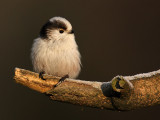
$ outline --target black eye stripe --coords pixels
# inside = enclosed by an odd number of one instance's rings
[[[54,21],[56,22],[52,23],[56,25],[53,27],[57,28],[61,28],[65,30],[67,29],[67,28],[66,24],[60,21]]]
[[[52,22],[48,21],[46,24],[45,23],[41,29],[40,33],[40,37],[44,38],[48,38],[48,31],[52,30],[53,29],[59,29],[59,28],[64,30],[68,29],[67,28],[66,24],[58,20],[56,20]],[[64,32],[63,30],[62,34]]]

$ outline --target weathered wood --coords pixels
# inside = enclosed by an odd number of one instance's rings
[[[39,92],[47,94],[53,100],[71,103],[74,104],[99,108],[103,108],[107,109],[123,111],[126,110],[131,110],[154,105],[160,104],[160,70],[157,71],[144,74],[141,74],[133,76],[119,76],[115,77],[112,81],[108,82],[96,82],[79,80],[67,79],[57,87],[52,87],[57,84],[60,78],[55,76],[47,75],[44,76],[46,80],[45,81],[40,79],[39,78],[39,74],[26,70],[18,68],[15,69],[15,74],[14,78],[16,82],[24,85],[30,88]]]

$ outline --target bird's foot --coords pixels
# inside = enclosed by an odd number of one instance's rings
[[[56,87],[62,83],[66,78],[70,78],[69,77],[68,73],[67,75],[63,76],[56,85],[53,86]]]
[[[43,79],[41,80],[46,80],[43,76],[44,72],[45,71],[39,73],[39,78]]]

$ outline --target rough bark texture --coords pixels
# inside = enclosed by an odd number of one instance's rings
[[[39,78],[39,74],[26,70],[18,68],[15,69],[15,74],[14,78],[16,82],[24,85],[39,92],[47,94],[51,99],[64,102],[86,106],[94,107],[103,109],[103,108],[107,109],[123,111],[127,110],[131,110],[154,105],[160,104],[160,70],[154,72],[132,76],[118,76],[112,79],[112,81],[108,82],[97,82],[85,81],[79,80],[67,79],[58,86],[56,87],[52,87],[57,84],[60,78],[58,77],[51,76],[47,75],[43,76],[47,79],[45,81],[40,79]]]

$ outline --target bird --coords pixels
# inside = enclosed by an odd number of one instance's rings
[[[81,55],[79,51],[78,46],[75,40],[75,37],[73,29],[71,23],[66,19],[62,17],[56,17],[58,16],[50,18],[45,24],[44,24],[40,30],[39,35],[36,39],[33,40],[33,44],[31,50],[31,58],[33,66],[33,70],[38,73],[39,73],[39,77],[44,80],[46,79],[42,76],[45,74],[61,77],[62,78],[58,81],[63,81],[67,78],[77,78],[81,70]]]

